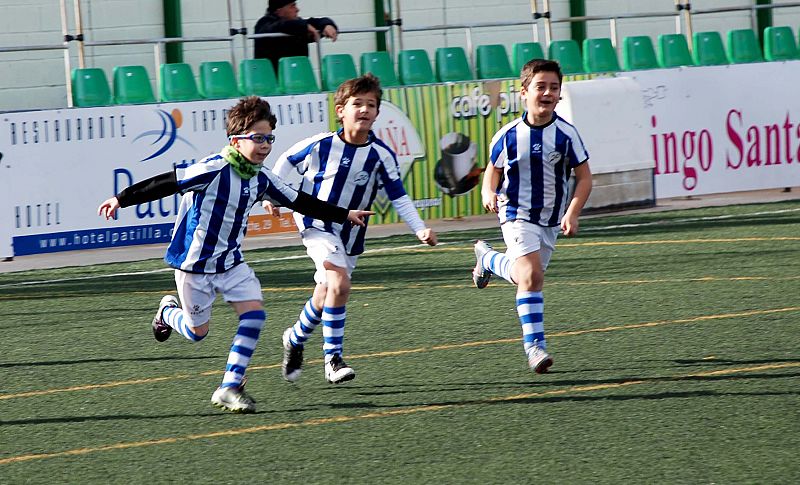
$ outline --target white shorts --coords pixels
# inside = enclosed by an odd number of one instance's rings
[[[227,272],[215,274],[205,274],[189,273],[179,270],[175,270],[175,280],[184,315],[189,318],[187,324],[191,327],[196,327],[202,325],[210,320],[212,306],[218,292],[222,294],[225,302],[262,301],[262,292],[260,282],[252,269],[245,263],[241,263]]]
[[[301,232],[302,242],[306,246],[309,257],[314,261],[316,270],[314,275],[314,279],[317,284],[323,285],[327,282],[326,271],[324,264],[326,261],[338,267],[345,269],[348,277],[351,277],[352,272],[355,268],[358,256],[353,256],[347,255],[343,243],[338,235],[312,228],[308,228]]]
[[[538,251],[543,271],[546,270],[555,247],[556,240],[560,231],[560,227],[544,227],[522,220],[509,221],[501,225],[502,234],[507,248],[505,255],[513,261],[530,253]]]

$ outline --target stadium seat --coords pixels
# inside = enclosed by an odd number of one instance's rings
[[[515,76],[519,74],[523,66],[529,61],[533,59],[544,59],[545,57],[542,47],[538,42],[526,42],[524,43],[518,43],[514,44],[512,54],[512,67],[515,72]]]
[[[72,70],[72,77],[71,75],[73,102],[74,106],[79,107],[104,106],[112,104],[113,100],[107,79],[103,70],[99,68],[77,68]]]
[[[717,31],[708,31],[706,32],[697,32],[693,34],[693,54],[694,60],[697,65],[703,65],[705,66],[730,64],[725,51],[721,36]]]
[[[272,63],[269,59],[244,59],[240,62],[239,71],[239,88],[240,94],[247,96],[251,95],[264,96],[268,96],[280,94],[280,90]]]
[[[730,62],[735,63],[741,63],[760,62],[764,60],[756,33],[751,29],[737,29],[728,31],[727,36],[727,52]]]
[[[365,52],[361,54],[360,61],[360,72],[363,75],[369,72],[379,78],[382,87],[389,87],[398,86],[399,82],[395,71],[393,62],[388,52],[384,51],[376,51],[372,52]]]
[[[400,82],[404,85],[409,85],[431,83],[436,82],[431,66],[430,60],[426,51],[422,49],[413,49],[411,50],[402,50],[399,52],[398,59]]]
[[[491,79],[515,77],[516,73],[512,70],[505,47],[501,44],[492,44],[488,45],[481,45],[476,48],[476,74],[478,79]]]
[[[787,26],[779,26],[775,27],[767,27],[764,31],[764,56],[766,60],[771,61],[793,60],[798,58],[798,54],[797,45],[794,38],[794,34],[791,28]]]
[[[185,101],[201,99],[198,91],[193,72],[188,64],[184,63],[169,63],[160,65],[160,80],[159,93],[161,101]]]
[[[128,66],[116,66],[113,70],[113,82],[115,102],[119,104],[131,104],[152,103],[156,102],[154,94],[146,68],[140,65],[132,65]]]
[[[350,54],[330,54],[323,56],[321,64],[321,70],[323,90],[332,91],[336,90],[341,83],[347,80],[358,76],[353,58]]]
[[[549,47],[549,58],[556,61],[560,64],[563,74],[580,74],[584,73],[583,63],[580,48],[577,42],[571,39],[557,40],[552,41]]]
[[[237,98],[239,94],[236,78],[230,62],[226,61],[207,61],[201,63],[199,69],[200,84],[199,88],[201,96],[207,99],[220,99]]]
[[[313,71],[309,58],[305,56],[292,56],[279,59],[278,74],[279,84],[284,94],[301,94],[319,91],[319,86],[315,77]]]
[[[614,46],[613,46],[610,38],[588,38],[583,40],[583,64],[585,71],[590,73],[615,72],[620,70],[619,64]]]
[[[664,68],[687,66],[695,65],[688,48],[688,44],[686,38],[683,34],[662,34],[658,36],[658,58],[660,66]]]
[[[450,82],[474,79],[473,78],[466,54],[463,48],[459,47],[441,47],[436,49],[436,73],[440,82]]]
[[[623,69],[627,71],[650,69],[655,69],[660,67],[658,63],[654,46],[650,36],[630,36],[624,38],[623,43],[622,51]]]

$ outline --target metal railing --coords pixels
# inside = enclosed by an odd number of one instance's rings
[[[763,9],[779,9],[800,6],[800,2],[715,8],[694,10],[688,0],[674,0],[674,10],[666,11],[608,15],[574,16],[554,19],[550,7],[550,0],[543,0],[543,11],[538,10],[538,0],[530,0],[531,19],[511,22],[486,22],[451,24],[404,26],[400,12],[400,0],[393,0],[393,13],[395,18],[389,21],[389,26],[339,30],[339,34],[373,33],[382,34],[387,41],[388,51],[393,58],[403,47],[403,33],[420,32],[463,30],[470,64],[474,68],[473,30],[483,28],[504,28],[527,25],[531,27],[533,41],[539,42],[539,22],[544,24],[544,48],[546,52],[552,40],[552,24],[597,21],[608,21],[611,42],[616,48],[619,40],[617,24],[620,20],[667,17],[675,17],[675,33],[686,33],[690,48],[692,48],[692,16],[742,11],[750,11],[751,26],[756,30],[756,13]],[[74,0],[74,13],[76,28],[74,33],[69,33],[67,17],[67,0],[59,0],[63,42],[58,44],[32,45],[0,47],[0,53],[34,51],[63,51],[67,105],[73,107],[70,48],[73,42],[77,43],[79,68],[85,67],[84,47],[95,47],[133,45],[152,45],[155,69],[156,86],[160,85],[160,69],[165,45],[172,43],[194,43],[225,42],[229,43],[231,60],[234,70],[238,71],[236,40],[241,38],[241,58],[249,58],[249,42],[255,39],[271,37],[283,37],[288,35],[279,33],[259,34],[248,34],[242,1],[238,0],[240,27],[235,27],[232,2],[237,0],[226,0],[229,36],[187,37],[90,41],[84,40],[80,0]],[[315,69],[320,72],[320,63],[323,57],[323,43],[319,40],[316,44],[317,63]]]

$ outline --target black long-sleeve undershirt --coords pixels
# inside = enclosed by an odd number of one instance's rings
[[[121,208],[128,207],[133,205],[157,200],[174,194],[178,192],[177,176],[173,170],[149,178],[123,189],[117,196]],[[293,201],[288,199],[284,202],[286,206],[295,211],[312,218],[330,221],[338,223],[345,223],[349,214],[348,210],[318,199],[301,191],[297,191],[297,196]]]

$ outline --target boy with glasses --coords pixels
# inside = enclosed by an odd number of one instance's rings
[[[271,150],[275,137],[272,133],[277,121],[268,103],[260,97],[245,97],[228,113],[227,128],[229,143],[219,154],[210,156],[191,166],[181,167],[134,184],[101,204],[97,212],[108,219],[114,217],[119,208],[152,201],[178,193],[182,196],[172,237],[164,260],[175,269],[175,279],[180,301],[170,294],[162,298],[151,326],[155,339],[161,343],[169,338],[173,329],[192,342],[201,341],[208,334],[212,305],[218,292],[239,316],[239,326],[231,347],[222,382],[210,398],[214,405],[235,412],[255,412],[255,401],[244,392],[245,373],[266,319],[260,283],[253,271],[244,261],[241,248],[250,211],[255,204],[265,199],[313,217],[342,224],[364,225],[364,218],[373,212],[344,209],[294,190],[261,165]]]

